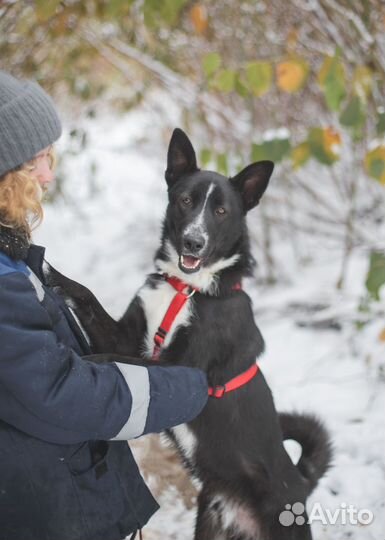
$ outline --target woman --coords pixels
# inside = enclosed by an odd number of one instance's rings
[[[36,84],[17,80],[5,72],[0,72],[0,540],[119,540],[141,529],[158,507],[140,475],[126,440],[151,432],[157,432],[193,419],[205,405],[208,391],[206,377],[201,371],[182,367],[143,367],[126,364],[119,361],[103,364],[93,363],[89,346],[62,298],[46,285],[43,271],[44,249],[31,243],[31,228],[42,220],[41,195],[53,178],[52,145],[61,134],[60,122],[50,97]]]

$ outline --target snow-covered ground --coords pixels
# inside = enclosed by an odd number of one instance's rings
[[[385,440],[385,402],[383,369],[385,354],[385,343],[378,338],[385,322],[376,316],[360,331],[355,323],[358,305],[364,294],[364,283],[367,270],[367,256],[356,252],[351,261],[344,289],[337,292],[336,285],[341,265],[341,254],[329,254],[317,245],[317,255],[307,265],[287,270],[285,280],[272,287],[263,286],[253,279],[244,284],[253,300],[257,322],[265,338],[267,349],[260,363],[272,388],[278,409],[314,412],[324,420],[331,433],[335,450],[334,465],[308,501],[308,513],[315,509],[313,528],[315,540],[350,538],[356,540],[383,540],[385,536],[385,487],[384,474]],[[151,132],[154,140],[160,129],[152,130],[152,118],[148,113],[134,112],[121,119],[109,118],[93,123],[89,146],[81,157],[66,158],[65,173],[68,178],[65,190],[66,198],[46,208],[45,222],[35,233],[35,241],[47,246],[47,259],[64,273],[90,287],[113,316],[120,315],[152,266],[152,257],[160,236],[160,226],[166,203],[166,190],[163,178],[167,146],[166,140],[143,142],[143,134]],[[143,532],[145,540],[165,539],[189,540],[193,537],[194,507],[187,509],[179,490],[171,484],[157,495],[161,508]],[[358,511],[361,522],[369,520],[367,510],[374,515],[371,524],[349,523],[347,512],[351,504],[354,521]],[[92,159],[97,165],[92,191],[90,185],[87,167]],[[135,444],[139,459],[147,446],[144,440]],[[148,481],[155,486],[157,454]],[[58,146],[59,153],[69,147],[69,139],[66,135]],[[330,320],[340,322],[340,328],[316,323]],[[337,510],[336,523],[326,514]]]

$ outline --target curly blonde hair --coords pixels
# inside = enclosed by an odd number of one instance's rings
[[[11,228],[17,228],[25,230],[30,238],[32,230],[42,223],[43,215],[43,210],[41,202],[41,188],[34,174],[35,165],[33,158],[31,161],[18,168],[11,171],[0,177],[0,225]],[[55,158],[52,148],[49,154],[51,162],[52,169],[55,163]]]

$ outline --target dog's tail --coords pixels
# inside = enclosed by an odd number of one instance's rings
[[[280,413],[279,418],[284,440],[289,439],[293,439],[301,445],[302,449],[302,454],[297,464],[298,469],[304,478],[309,482],[309,494],[317,484],[319,479],[323,476],[330,466],[332,458],[332,447],[329,435],[326,429],[320,420],[316,417],[312,415],[293,413]]]

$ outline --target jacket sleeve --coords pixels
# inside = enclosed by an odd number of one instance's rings
[[[207,400],[207,383],[205,375],[198,369],[179,367],[144,367],[116,363],[96,364],[91,362],[60,342],[53,329],[51,317],[39,300],[34,289],[27,276],[18,271],[4,276],[0,276],[0,419],[33,436],[53,443],[70,444],[88,440],[129,439],[151,432],[157,432],[193,419],[201,411]]]

